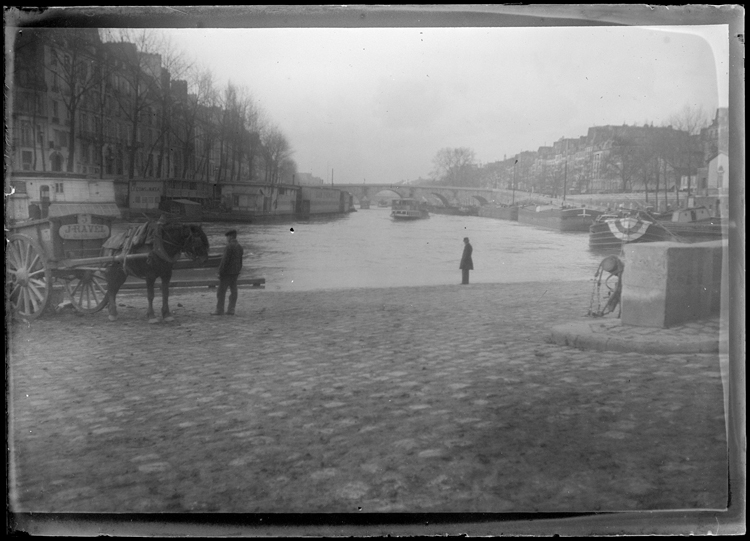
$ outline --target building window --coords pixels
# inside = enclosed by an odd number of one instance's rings
[[[105,170],[106,174],[110,175],[113,174],[113,157],[111,148],[108,148],[105,155]]]
[[[33,139],[31,125],[27,123],[21,123],[21,133],[20,142],[22,146],[33,146]]]
[[[52,122],[57,123],[59,123],[59,106],[58,102],[54,101],[52,101]]]
[[[64,193],[64,184],[62,183],[55,183],[55,193],[60,193],[60,194]]]
[[[32,152],[30,151],[23,151],[21,152],[22,160],[22,168],[26,171],[31,170],[32,166]]]
[[[62,172],[63,164],[63,160],[62,155],[56,152],[51,157],[51,167],[53,172]]]
[[[62,148],[68,146],[68,133],[60,130],[54,130],[55,137],[55,141],[58,147]]]

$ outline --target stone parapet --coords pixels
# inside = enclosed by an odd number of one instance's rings
[[[728,246],[725,240],[691,244],[664,242],[628,244],[624,247],[625,271],[623,275],[622,308],[622,324],[627,325],[667,328],[687,322],[708,318],[719,314],[721,303],[721,275],[723,250]]]

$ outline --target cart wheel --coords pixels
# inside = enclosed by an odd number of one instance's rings
[[[107,284],[105,276],[105,269],[78,269],[72,270],[63,277],[65,289],[75,309],[80,312],[86,314],[93,314],[103,309],[108,304],[107,289]]]
[[[11,234],[8,239],[6,250],[6,288],[12,312],[17,316],[30,320],[39,317],[43,312],[47,305],[51,288],[51,274],[47,259],[39,245],[29,237],[18,234]]]

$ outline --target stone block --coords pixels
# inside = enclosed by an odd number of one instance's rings
[[[622,324],[665,328],[691,321],[704,319],[720,313],[722,253],[726,246],[725,240],[691,244],[664,242],[628,244],[624,249],[625,270],[623,274],[622,309]]]

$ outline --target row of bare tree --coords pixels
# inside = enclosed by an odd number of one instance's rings
[[[566,158],[549,165],[545,159],[536,159],[536,153],[524,152],[521,160],[513,159],[482,165],[478,164],[473,150],[465,147],[439,149],[434,158],[431,176],[435,184],[451,186],[503,187],[520,186],[542,193],[561,195],[565,190],[590,191],[595,176],[610,180],[614,191],[629,191],[638,188],[655,193],[668,188],[670,176],[673,185],[679,185],[682,176],[688,177],[688,193],[694,187],[689,184],[699,168],[705,166],[707,141],[701,139],[700,134],[711,122],[701,107],[687,105],[669,117],[664,126],[656,127],[646,124],[642,127],[630,126],[614,127],[611,139],[598,144],[604,158],[595,172],[592,153],[585,154],[585,159],[573,159],[574,151],[566,152]]]
[[[260,181],[274,183],[291,178],[296,169],[290,144],[281,130],[263,112],[246,87],[229,82],[222,88],[217,85],[213,73],[187,57],[160,31],[152,29],[36,29],[25,31],[16,44],[14,74],[37,91],[44,90],[46,81],[51,81],[52,98],[63,105],[66,118],[67,142],[67,172],[73,172],[75,162],[83,157],[76,144],[93,145],[93,159],[100,167],[101,174],[118,172],[132,179],[137,177],[176,178],[217,182]],[[41,107],[31,106],[35,115],[45,113]],[[45,62],[45,48],[52,56]]]

